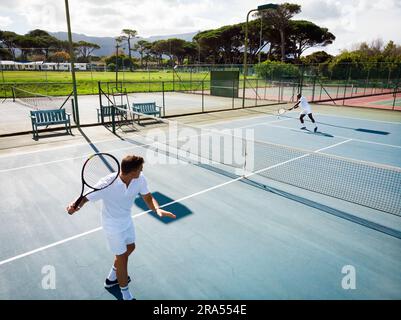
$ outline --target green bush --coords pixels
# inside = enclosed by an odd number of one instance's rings
[[[260,64],[255,65],[255,69],[257,76],[264,79],[273,80],[281,80],[296,79],[299,77],[300,71],[298,66],[291,64],[281,62],[277,61],[272,61],[268,60]]]
[[[113,63],[109,63],[107,66],[108,71],[115,71],[116,69],[116,65]]]

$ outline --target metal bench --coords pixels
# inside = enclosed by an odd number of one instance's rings
[[[113,106],[107,106],[101,105],[100,108],[97,108],[97,117],[99,124],[100,122],[102,123],[104,122],[104,118],[107,117],[109,118],[109,122],[112,115],[112,110]],[[115,115],[116,116],[120,116],[124,113],[116,108]],[[127,105],[125,104],[123,105],[116,105],[117,108],[126,109],[127,109]]]
[[[32,126],[33,136],[34,140],[38,138],[38,127],[42,126],[46,126],[58,124],[65,124],[65,127],[68,134],[72,134],[71,130],[70,115],[69,113],[66,113],[65,109],[55,109],[53,110],[38,110],[30,111],[30,115]]]
[[[135,112],[141,113],[147,115],[157,116],[157,117],[161,118],[161,112],[162,108],[158,106],[157,106],[155,102],[151,102],[149,103],[133,103],[132,106],[132,110]],[[140,122],[140,117],[138,114],[138,125]]]

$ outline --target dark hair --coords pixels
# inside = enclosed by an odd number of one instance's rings
[[[298,93],[297,97],[298,99],[302,97],[302,94],[300,93]]]
[[[133,171],[138,170],[143,163],[144,163],[144,159],[142,157],[133,155],[129,155],[125,157],[124,157],[122,161],[121,162],[121,170],[122,174],[128,174]]]

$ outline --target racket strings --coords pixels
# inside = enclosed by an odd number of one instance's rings
[[[86,184],[92,188],[101,189],[108,185],[107,181],[102,183],[101,179],[113,173],[118,176],[119,170],[119,165],[117,161],[113,158],[109,156],[102,154],[104,155],[96,155],[89,159],[84,168],[83,173],[83,178]],[[113,179],[109,181],[115,181]]]

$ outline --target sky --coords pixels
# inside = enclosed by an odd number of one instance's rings
[[[266,3],[283,3],[287,1],[224,0],[75,0],[69,0],[72,29],[73,33],[80,33],[92,36],[118,36],[124,28],[137,30],[139,36],[144,37],[186,33],[217,28],[226,25],[244,22],[248,11]],[[386,44],[390,39],[401,46],[401,0],[286,0],[290,3],[295,3],[301,5],[302,13],[295,15],[293,19],[304,19],[326,28],[336,36],[335,42],[323,49],[334,56],[344,49],[353,49],[356,44],[363,42],[370,43],[377,39],[382,39]],[[0,0],[0,30],[8,30],[23,34],[34,29],[42,29],[53,32],[60,31],[66,31],[65,0]],[[306,50],[306,55],[323,48]]]

